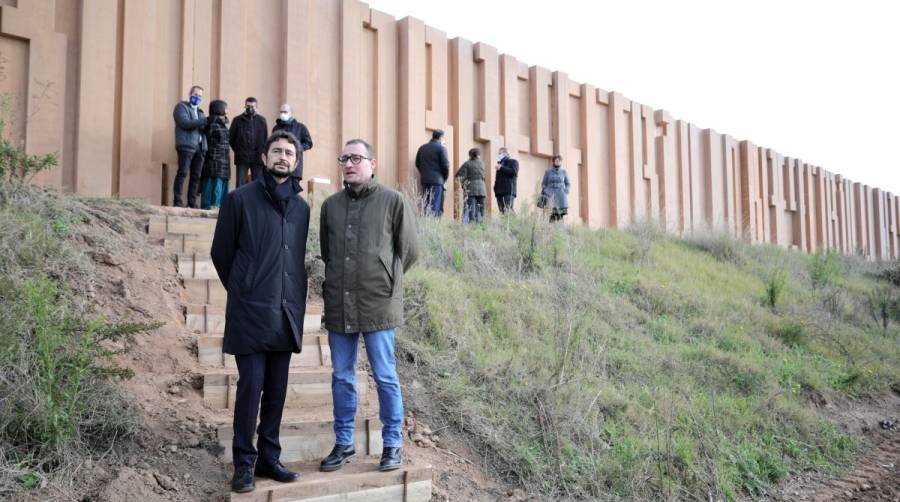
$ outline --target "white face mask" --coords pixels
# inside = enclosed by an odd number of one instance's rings
[[[498,153],[497,160],[500,161],[504,160],[507,156],[507,154],[503,153],[499,154]]]
[[[281,112],[279,116],[281,120],[286,122],[286,121],[290,120],[291,116],[289,113],[285,112]]]

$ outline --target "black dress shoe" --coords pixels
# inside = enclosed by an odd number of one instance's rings
[[[338,470],[353,457],[356,455],[355,449],[353,445],[344,445],[336,444],[329,455],[320,463],[320,471],[327,472]]]
[[[402,463],[400,447],[384,447],[380,462],[379,471],[389,471],[399,469]]]
[[[298,473],[287,470],[281,462],[276,461],[274,465],[269,466],[257,461],[255,469],[255,475],[261,477],[272,479],[279,482],[291,482],[297,480],[300,476]]]
[[[231,483],[231,490],[238,493],[244,493],[252,491],[255,489],[255,484],[253,475],[250,466],[241,466],[236,468]]]

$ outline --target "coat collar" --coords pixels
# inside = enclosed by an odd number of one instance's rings
[[[358,189],[352,188],[349,184],[345,183],[345,192],[349,198],[353,199],[366,197],[377,189],[379,185],[374,175]]]

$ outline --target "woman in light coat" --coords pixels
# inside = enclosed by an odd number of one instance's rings
[[[542,197],[545,197],[546,208],[550,209],[550,222],[560,221],[567,214],[568,204],[568,196],[570,188],[570,181],[568,176],[566,170],[562,168],[562,157],[557,155],[552,158],[553,166],[545,171],[542,182]]]

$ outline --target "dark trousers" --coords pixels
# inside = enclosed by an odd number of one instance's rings
[[[251,466],[258,460],[269,467],[279,460],[281,450],[279,439],[279,432],[286,395],[291,352],[266,352],[253,354],[235,356],[239,374],[237,385],[234,411],[233,460],[235,467]],[[258,436],[256,449],[253,444],[254,429]],[[257,416],[259,416],[259,423],[257,428]]]
[[[480,223],[484,213],[484,206],[485,196],[467,196],[465,200],[465,204],[463,216],[463,223]]]
[[[514,212],[514,205],[515,195],[508,195],[496,195],[497,204],[499,209],[501,213]]]
[[[257,179],[262,176],[263,165],[244,164],[236,164],[236,188]]]
[[[203,154],[199,151],[177,150],[178,164],[178,169],[175,177],[173,190],[174,192],[174,207],[185,207],[182,197],[183,186],[185,177],[189,177],[187,200],[187,206],[191,208],[198,208],[197,200],[203,161]]]
[[[434,216],[441,217],[443,210],[444,187],[440,184],[422,184],[423,200],[423,211],[425,216]]]

